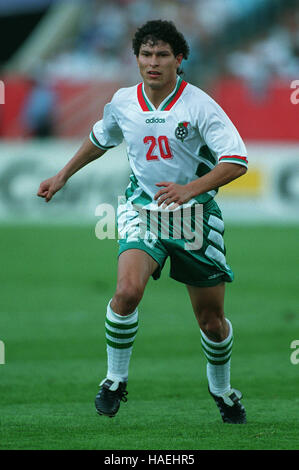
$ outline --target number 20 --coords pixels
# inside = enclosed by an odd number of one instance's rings
[[[158,139],[158,144],[161,158],[166,159],[172,158],[172,155],[169,144],[168,139],[166,136],[159,136]],[[157,145],[157,141],[155,137],[153,136],[147,136],[143,138],[143,142],[146,144],[150,143],[150,145],[146,155],[146,158],[148,161],[153,160],[159,160],[159,156],[154,154],[154,151]]]

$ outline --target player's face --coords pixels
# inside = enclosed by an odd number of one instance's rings
[[[167,87],[171,83],[175,84],[176,78],[176,72],[182,61],[182,53],[175,57],[170,45],[162,41],[159,41],[154,45],[150,43],[142,44],[137,59],[138,66],[145,85],[153,89],[163,89],[163,87]]]

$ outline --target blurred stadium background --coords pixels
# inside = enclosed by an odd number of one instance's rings
[[[184,63],[185,79],[202,88],[213,96],[225,110],[237,126],[248,147],[251,163],[248,175],[220,192],[220,200],[226,217],[249,219],[298,220],[299,183],[298,178],[298,103],[299,55],[299,3],[292,0],[179,0],[172,1],[120,0],[107,2],[99,0],[75,1],[28,0],[7,2],[0,0],[1,76],[4,87],[5,104],[0,109],[1,165],[1,195],[0,218],[5,220],[9,217],[27,219],[93,218],[95,205],[103,200],[111,202],[127,182],[127,166],[118,148],[116,158],[121,166],[115,175],[115,160],[112,165],[105,160],[105,169],[101,166],[101,183],[92,168],[85,171],[71,188],[45,211],[42,202],[34,197],[37,181],[56,170],[75,150],[84,136],[89,133],[92,123],[100,118],[104,105],[118,87],[134,85],[139,77],[131,47],[131,38],[137,26],[152,18],[167,18],[173,20],[186,36],[191,46],[191,58]],[[113,186],[104,175],[111,170],[117,180]]]
[[[298,366],[290,363],[290,344],[298,335],[299,151],[299,3],[293,0],[73,0],[0,0],[0,236],[2,252],[0,337],[5,343],[6,364],[0,370],[3,391],[1,401],[3,427],[0,448],[86,448],[109,449],[294,448],[298,445],[292,406],[298,406]],[[127,184],[129,170],[123,144],[77,174],[48,206],[36,196],[40,181],[54,174],[71,157],[102,112],[104,105],[119,87],[137,84],[139,77],[131,47],[131,39],[136,27],[150,19],[172,19],[191,45],[191,59],[184,63],[185,79],[198,86],[215,98],[236,125],[248,148],[250,166],[247,175],[221,189],[217,199],[226,219],[229,259],[238,276],[228,295],[228,307],[239,335],[234,361],[236,378],[246,390],[253,423],[246,431],[230,432],[220,438],[221,426],[203,387],[198,384],[201,403],[200,420],[203,424],[199,431],[194,413],[198,398],[194,391],[187,405],[179,380],[182,374],[191,380],[198,340],[193,331],[194,321],[190,315],[182,326],[179,309],[186,310],[186,297],[165,274],[143,301],[144,317],[132,375],[139,419],[125,411],[127,439],[115,434],[112,424],[95,421],[92,408],[93,395],[105,365],[103,318],[107,297],[113,294],[116,269],[116,241],[97,241],[94,230],[97,220],[94,209],[101,203],[116,204]],[[152,326],[150,318],[159,318],[161,307],[165,316],[165,327],[175,335],[176,328],[181,328],[182,346],[172,337],[167,349],[161,336]],[[174,402],[177,414],[172,419],[165,409]],[[143,392],[146,396],[148,423],[144,416]],[[202,359],[200,380],[204,384],[204,363]],[[157,346],[154,355],[150,347],[154,337]],[[154,427],[151,436],[147,435],[148,425]],[[160,423],[160,432],[155,428],[156,418]],[[102,440],[95,438],[100,428]]]

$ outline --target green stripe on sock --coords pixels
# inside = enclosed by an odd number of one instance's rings
[[[106,341],[108,345],[114,348],[119,349],[124,349],[129,348],[133,345],[134,341],[127,343],[116,343],[110,340],[106,337]]]
[[[138,326],[138,321],[132,324],[128,325],[118,324],[120,323],[115,323],[111,321],[106,318],[106,322],[112,327],[117,329],[121,329],[125,330],[134,328]]]
[[[125,339],[134,338],[136,336],[137,330],[135,332],[131,333],[117,333],[113,332],[107,328],[105,328],[107,334],[112,337],[120,339]]]
[[[207,359],[208,363],[213,364],[223,364],[230,360],[231,356],[231,354],[229,354],[228,357],[223,356],[225,357],[218,359],[220,360],[216,360],[216,358],[211,358],[205,355],[206,359]]]
[[[212,344],[205,340],[205,338],[201,335],[202,340],[206,345],[212,349],[219,350],[223,350],[228,348],[228,346],[230,346],[233,341],[233,337],[232,336],[230,340],[226,345],[222,346],[218,346],[217,343],[214,343]]]
[[[204,351],[205,355],[209,355],[209,356],[217,358],[218,357],[223,357],[232,352],[232,346],[225,351],[217,353],[218,352],[211,352],[205,348],[205,347],[202,343],[202,347]]]
[[[213,365],[222,365],[226,363],[230,360],[230,357],[222,361],[218,361],[208,360],[209,363]]]

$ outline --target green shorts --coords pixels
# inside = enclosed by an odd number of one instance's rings
[[[205,287],[216,285],[223,282],[233,282],[234,274],[226,262],[226,251],[223,238],[224,228],[221,212],[216,201],[212,200],[204,204],[196,204],[187,209],[180,209],[175,213],[170,211],[156,212],[137,209],[129,201],[118,207],[119,256],[122,252],[131,249],[140,249],[149,254],[159,265],[153,275],[153,279],[158,279],[167,258],[170,257],[170,277],[178,281],[188,285]]]

